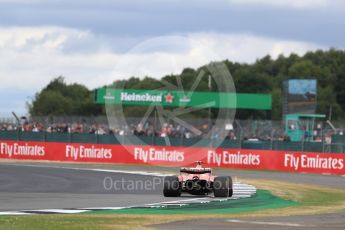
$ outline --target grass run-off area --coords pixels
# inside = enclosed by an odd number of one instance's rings
[[[272,216],[303,215],[345,211],[345,191],[343,190],[311,185],[301,184],[296,184],[278,181],[262,180],[242,180],[243,182],[255,185],[258,189],[263,190],[270,191],[270,193],[263,191],[259,191],[258,196],[267,195],[271,193],[275,196],[269,197],[275,202],[279,202],[283,201],[290,205],[273,205],[264,209],[249,209],[238,212],[224,212],[220,211],[210,212],[205,211],[201,212],[178,212],[178,211],[163,213],[165,212],[152,213],[152,211],[145,214],[141,212],[128,214],[124,213],[116,213],[98,212],[91,214],[44,215],[10,216],[0,216],[0,229],[63,229],[153,229],[152,225],[162,223],[173,221],[189,219],[212,218],[225,218],[244,217],[267,216]]]

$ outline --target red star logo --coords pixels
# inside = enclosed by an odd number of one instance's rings
[[[168,103],[172,103],[174,98],[174,95],[173,97],[170,93],[166,95],[165,98],[166,102]]]

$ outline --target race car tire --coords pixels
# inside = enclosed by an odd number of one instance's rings
[[[181,185],[179,181],[177,176],[167,176],[164,178],[163,187],[164,185],[163,191],[163,195],[166,197],[177,197],[181,195]]]
[[[214,196],[217,197],[227,197],[229,196],[231,192],[230,189],[232,190],[232,181],[230,177],[222,176],[218,177],[217,176],[214,180],[213,186],[214,188]]]

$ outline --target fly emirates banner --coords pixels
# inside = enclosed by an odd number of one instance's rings
[[[327,153],[299,152],[264,150],[232,149],[228,149],[200,147],[184,147],[133,145],[120,145],[88,144],[70,143],[13,141],[0,140],[0,158],[4,159],[27,160],[39,160],[52,161],[75,162],[111,163],[136,164],[148,164],[166,166],[185,166],[194,165],[194,162],[200,160],[210,167],[235,168],[295,172],[337,174],[345,175],[345,154]]]

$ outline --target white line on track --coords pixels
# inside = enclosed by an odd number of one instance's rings
[[[46,209],[28,210],[14,211],[4,212],[0,212],[0,215],[16,215],[39,214],[54,214],[52,213],[61,214],[74,214],[97,210],[118,210],[132,208],[157,208],[171,206],[185,206],[191,204],[196,204],[200,203],[201,204],[213,202],[220,202],[230,200],[234,200],[242,198],[248,198],[252,196],[252,193],[247,195],[233,195],[233,197],[229,198],[200,197],[199,198],[183,199],[171,201],[162,202],[146,204],[121,207],[94,207],[74,209]]]
[[[333,174],[330,173],[322,173],[322,175],[329,176]]]
[[[281,222],[273,222],[255,221],[237,220],[226,220],[227,222],[232,223],[246,224],[261,225],[281,226],[292,227],[306,227],[306,225],[299,224],[295,223]]]
[[[32,212],[41,213],[50,214],[48,213],[57,214],[75,214],[89,211],[87,210],[81,209],[77,210],[71,209],[39,209],[37,210],[24,210],[21,212]]]
[[[31,213],[27,213],[18,211],[7,211],[3,212],[0,212],[0,216],[3,215],[31,215]]]
[[[129,207],[91,207],[89,208],[81,208],[77,210],[85,210],[89,211],[94,210],[119,210],[124,209]]]

